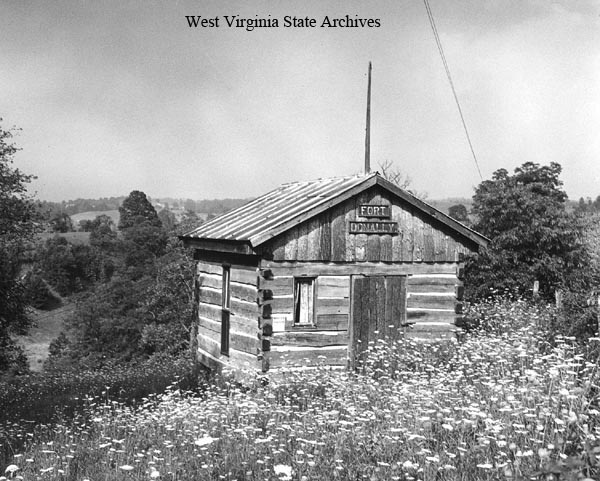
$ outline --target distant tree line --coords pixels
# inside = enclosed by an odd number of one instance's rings
[[[70,216],[84,212],[95,211],[102,211],[117,210],[123,201],[125,196],[95,199],[78,199],[60,202],[40,201],[40,214],[47,219],[51,219],[63,214]]]
[[[586,200],[581,196],[575,208],[575,212],[585,214],[591,214],[600,213],[600,195],[593,201],[589,196]]]
[[[66,216],[72,216],[80,213],[91,212],[117,210],[121,206],[126,196],[115,197],[96,199],[78,199],[59,202],[43,201],[39,203],[39,211],[41,218],[45,219],[50,222],[58,224],[56,231],[61,232],[65,228],[69,227],[64,224],[64,220]],[[231,198],[204,200],[182,199],[165,198],[163,199],[157,199],[153,204],[157,206],[157,211],[166,210],[182,210],[213,215],[218,215],[240,206],[251,199],[235,199]],[[72,226],[74,230],[78,226]]]

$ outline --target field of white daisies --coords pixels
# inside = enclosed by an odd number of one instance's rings
[[[176,480],[531,480],[600,480],[600,382],[598,370],[598,338],[581,345],[568,338],[548,339],[543,330],[545,309],[517,301],[496,306],[486,331],[469,334],[460,343],[424,344],[408,340],[374,345],[360,373],[327,370],[297,371],[266,386],[243,387],[221,380],[207,385],[200,395],[183,392],[174,387],[132,406],[90,398],[81,414],[68,422],[26,426],[25,443],[0,471],[0,480]]]

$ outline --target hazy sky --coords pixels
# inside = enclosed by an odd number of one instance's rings
[[[0,0],[0,113],[3,128],[15,125],[23,130],[14,140],[23,149],[16,158],[19,169],[39,176],[33,187],[40,199],[53,200],[124,195],[137,188],[154,197],[212,198],[257,196],[285,182],[358,173],[363,167],[367,69],[369,59],[373,64],[371,156],[373,167],[389,159],[413,179],[413,187],[433,199],[452,196],[470,197],[479,180],[422,0],[305,1],[295,0],[245,1],[56,1]],[[562,0],[429,0],[484,178],[499,168],[512,169],[526,161],[561,163],[566,190],[571,198],[600,195],[600,1]],[[379,19],[380,28],[321,28],[322,19],[346,17]],[[279,27],[248,30],[226,26],[225,16],[278,19]],[[285,15],[316,19],[316,28],[285,28],[283,22]],[[186,14],[219,19],[219,27],[188,28]]]

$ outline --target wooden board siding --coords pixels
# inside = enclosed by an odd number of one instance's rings
[[[473,243],[445,225],[379,187],[374,186],[337,206],[292,228],[261,247],[260,250],[275,261],[322,261],[345,262],[457,262],[459,255],[472,251]],[[391,204],[391,220],[398,223],[398,234],[351,234],[347,232],[349,222],[366,219],[357,216],[358,208],[362,204]]]
[[[353,329],[352,334],[354,355],[358,356],[370,346],[380,339],[390,343],[404,335],[406,288],[406,276],[372,276],[366,277],[354,276],[352,313],[353,319]]]
[[[230,265],[230,307],[229,356],[221,354],[222,277],[223,263],[208,261],[199,261],[197,265],[197,272],[199,299],[198,306],[198,326],[197,335],[199,360],[208,367],[222,369],[226,367],[238,371],[250,369],[255,370],[260,370],[257,358],[257,353],[260,346],[258,323],[259,310],[256,301],[258,295],[257,282],[257,268],[252,266]]]

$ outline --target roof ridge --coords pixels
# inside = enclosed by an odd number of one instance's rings
[[[378,172],[372,172],[367,174],[361,173],[350,175],[340,176],[326,177],[322,177],[315,179],[308,180],[302,181],[292,181],[280,184],[280,188],[281,187],[292,185],[307,184],[330,180],[338,180],[356,178],[363,177],[367,178],[374,175],[378,175]]]

